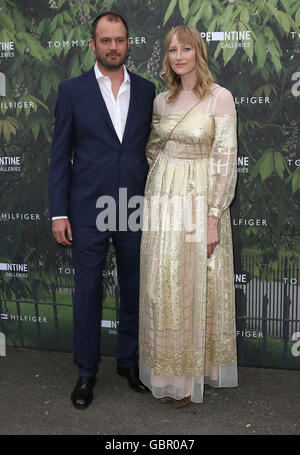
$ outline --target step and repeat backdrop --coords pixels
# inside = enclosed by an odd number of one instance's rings
[[[240,365],[300,369],[300,301],[299,297],[300,237],[299,197],[300,193],[300,102],[300,0],[233,1],[197,0],[0,0],[0,276],[0,354],[6,351],[4,345],[66,351],[72,351],[72,312],[74,272],[70,249],[57,246],[52,236],[48,207],[48,168],[54,120],[54,110],[59,83],[90,69],[94,63],[94,56],[89,46],[92,19],[108,9],[120,13],[129,22],[131,49],[127,64],[128,68],[154,82],[158,93],[165,89],[160,74],[164,52],[163,43],[165,35],[175,25],[188,24],[198,28],[207,44],[211,69],[217,82],[232,91],[237,109],[239,145],[237,193],[231,210],[234,245],[238,356]],[[118,325],[119,297],[114,251],[111,246],[104,275],[104,304],[102,320],[102,343],[104,355],[114,355]]]

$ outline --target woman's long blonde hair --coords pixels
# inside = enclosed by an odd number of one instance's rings
[[[206,94],[211,93],[211,87],[214,82],[214,79],[208,67],[208,56],[205,43],[200,34],[195,28],[188,26],[177,26],[168,32],[165,38],[165,54],[163,62],[163,70],[161,75],[166,85],[170,92],[170,95],[167,101],[169,103],[174,102],[179,95],[181,88],[181,77],[175,73],[171,67],[169,60],[169,48],[171,40],[175,34],[179,43],[191,45],[196,50],[196,67],[197,81],[193,91],[201,100]]]

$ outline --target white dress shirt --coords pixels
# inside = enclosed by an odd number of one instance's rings
[[[121,144],[123,137],[124,131],[128,113],[130,97],[130,78],[125,66],[123,66],[124,70],[124,79],[121,85],[116,98],[114,96],[111,86],[111,81],[109,77],[102,74],[98,67],[98,66],[96,61],[94,68],[95,76],[98,82],[101,93],[103,97],[110,116],[112,122]],[[69,218],[66,216],[60,216],[56,217],[53,217],[52,220],[65,218]]]
[[[130,95],[130,78],[125,66],[123,66],[124,70],[124,79],[121,85],[116,98],[114,96],[111,87],[111,81],[109,77],[102,74],[98,67],[97,62],[96,62],[94,67],[95,75],[99,85],[99,87],[103,97],[115,130],[119,138],[120,142],[122,142],[129,107]]]

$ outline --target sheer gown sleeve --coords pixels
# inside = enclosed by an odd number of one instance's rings
[[[146,155],[149,166],[151,167],[159,153],[162,148],[162,143],[159,134],[159,128],[161,109],[161,93],[155,97],[153,107],[153,115],[152,119],[151,132],[147,143],[146,150]]]
[[[214,140],[209,158],[208,173],[208,216],[213,216],[219,218],[224,210],[228,208],[234,197],[237,175],[237,152],[236,111],[232,95],[227,89],[221,89],[216,95],[215,101],[213,99],[214,107],[213,111],[215,127],[215,135]]]

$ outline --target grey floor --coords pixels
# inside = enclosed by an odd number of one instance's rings
[[[300,435],[300,371],[239,367],[239,387],[230,389],[216,389],[206,386],[204,404],[192,404],[183,409],[175,410],[171,404],[164,404],[153,398],[151,394],[138,394],[129,389],[126,380],[115,373],[115,359],[107,357],[102,360],[94,393],[94,401],[88,409],[80,411],[74,408],[70,400],[70,394],[77,379],[77,372],[70,353],[26,349],[8,348],[5,357],[0,357],[0,435]]]

